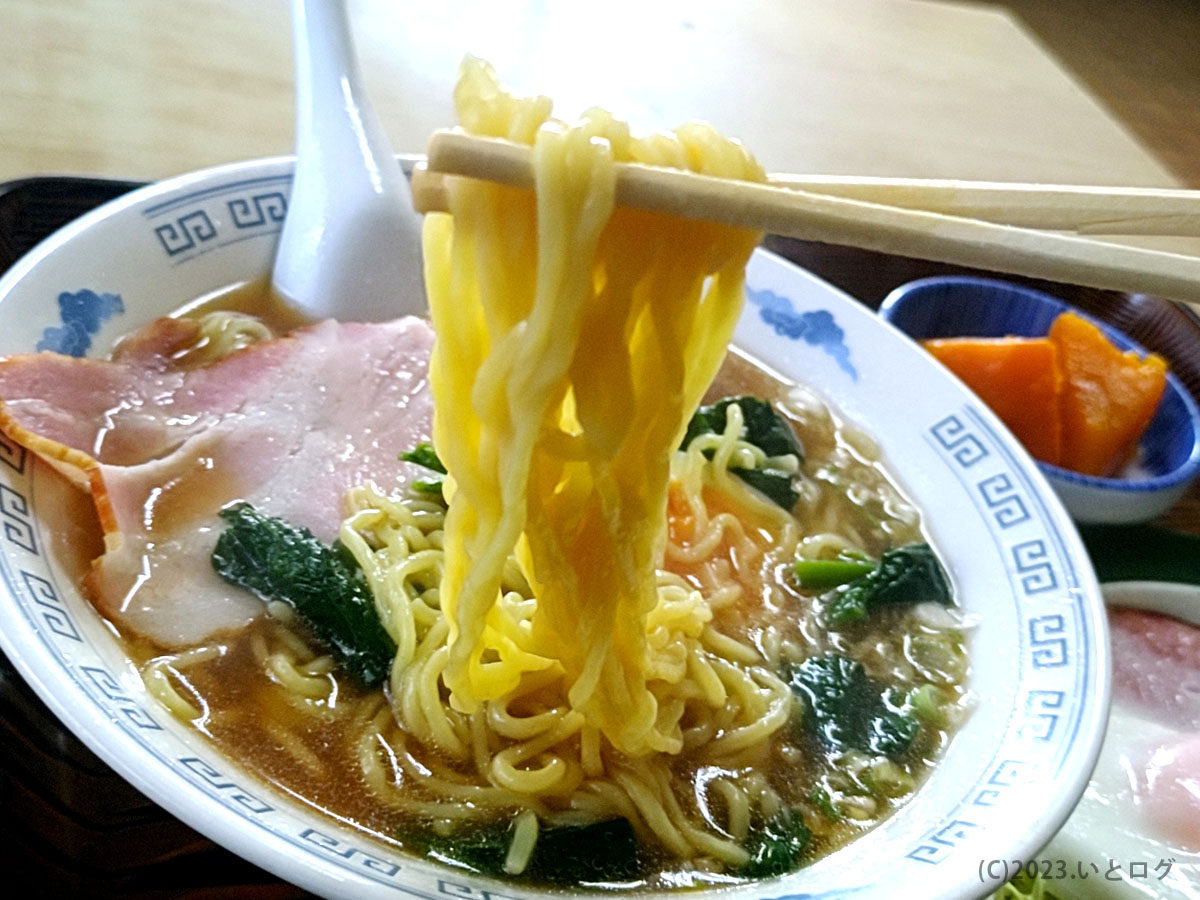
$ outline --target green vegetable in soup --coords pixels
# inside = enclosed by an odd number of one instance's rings
[[[249,504],[242,503],[222,509],[220,516],[229,524],[217,541],[211,560],[216,571],[230,583],[249,590],[266,601],[277,600],[289,604],[312,632],[365,687],[381,685],[388,676],[397,647],[380,622],[365,577],[352,555],[339,544],[328,546],[316,539],[308,530],[258,512]]]
[[[538,881],[566,886],[586,884],[617,884],[631,881],[641,877],[643,866],[636,835],[626,819],[616,818],[584,826],[559,826],[541,829],[526,868],[520,875]],[[513,823],[502,821],[486,826],[469,828],[444,836],[429,832],[400,836],[406,846],[431,858],[482,874],[502,877],[506,875],[504,867],[513,838]]]
[[[924,684],[910,691],[906,699],[906,707],[915,718],[936,728],[944,728],[949,725],[951,717],[947,707],[951,705],[951,700],[944,695],[939,687],[933,684]]]
[[[507,820],[478,827],[463,829],[450,835],[442,836],[431,831],[401,836],[402,843],[413,851],[444,863],[484,874],[503,875],[505,861],[512,838],[512,826]]]
[[[801,559],[794,562],[793,569],[800,587],[806,590],[822,591],[831,589],[855,580],[868,574],[876,568],[877,563],[873,560],[857,554],[842,553],[832,560],[816,559]]]
[[[751,855],[749,862],[742,867],[739,874],[747,878],[759,879],[782,875],[794,870],[798,867],[811,838],[811,831],[805,824],[798,810],[785,808],[752,831],[748,840],[748,849]]]
[[[890,701],[892,692],[869,677],[861,663],[834,653],[806,660],[794,669],[791,679],[792,691],[807,703],[808,713],[802,719],[802,724],[834,750],[855,749],[897,758],[907,752],[919,730],[919,720]]]
[[[948,606],[953,602],[947,577],[929,544],[920,543],[891,549],[883,553],[877,566],[869,572],[836,588],[823,596],[825,623],[832,628],[843,628],[863,621],[874,610],[887,605],[933,602]]]
[[[768,401],[750,396],[726,398],[712,405],[700,407],[689,424],[682,446],[686,448],[694,438],[706,433],[722,434],[725,430],[728,407],[734,403],[740,407],[743,417],[742,439],[757,446],[769,457],[795,455],[798,459],[803,459],[803,448],[791,426]]]
[[[731,471],[753,488],[757,490],[777,505],[790,511],[798,499],[799,494],[792,485],[792,475],[784,471],[770,468],[757,469],[741,468],[732,468]]]
[[[399,454],[401,460],[413,463],[443,475],[447,474],[447,470],[441,461],[432,445],[426,442],[418,443],[413,449]],[[416,480],[412,486],[414,490],[423,493],[441,496],[444,480],[440,479]]]
[[[533,878],[565,886],[584,884],[607,884],[628,882],[640,877],[643,867],[636,836],[631,825],[626,819],[618,818],[585,826],[561,826],[542,829],[526,873]]]
[[[791,426],[768,401],[757,398],[744,396],[724,399],[713,405],[700,407],[692,417],[681,445],[684,450],[696,438],[705,434],[722,434],[726,428],[727,412],[730,405],[737,404],[741,410],[744,424],[739,438],[757,447],[769,458],[794,456],[798,463],[803,460],[803,447]],[[730,471],[784,509],[791,510],[799,496],[793,485],[794,472],[766,464],[760,468],[731,467]],[[705,451],[711,459],[712,451]]]
[[[807,796],[808,802],[818,809],[823,816],[832,823],[842,821],[845,817],[834,804],[831,796],[825,788],[818,786],[812,789]]]
[[[448,473],[432,445],[425,441],[416,445],[413,449],[400,454],[400,459],[414,463],[442,474]]]

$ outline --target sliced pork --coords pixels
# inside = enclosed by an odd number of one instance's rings
[[[1110,607],[1108,611],[1113,653],[1113,683],[1114,701],[1128,706],[1144,716],[1172,726],[1200,733],[1200,627],[1154,612],[1124,607]]]
[[[264,512],[306,527],[328,542],[337,535],[346,490],[370,480],[386,490],[401,488],[416,472],[396,455],[429,438],[433,408],[426,375],[434,335],[424,319],[408,318],[389,323],[323,323],[245,349],[207,367],[184,370],[174,363],[174,351],[189,335],[174,325],[158,323],[109,361],[80,359],[43,352],[0,360],[0,428],[92,492],[105,534],[106,551],[94,564],[86,586],[96,608],[123,628],[168,649],[192,645],[245,625],[263,610],[260,601],[216,577],[208,561],[221,526],[217,511],[234,500],[246,500]]]
[[[1120,763],[1149,834],[1168,840],[1174,847],[1200,854],[1200,627],[1156,612],[1120,607],[1108,608],[1113,650],[1113,721],[1139,722],[1138,728],[1127,726],[1112,739],[1123,747]]]

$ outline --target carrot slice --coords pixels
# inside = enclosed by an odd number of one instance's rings
[[[923,344],[930,353],[952,371],[992,409],[1035,458],[1053,464],[1060,464],[1062,453],[1062,433],[1060,409],[1063,378],[1056,345],[1047,338],[946,338],[926,340]]]
[[[1084,318],[1068,312],[1057,317],[1050,327],[1049,338],[1057,346],[1065,380],[1062,396],[1062,465],[1085,474],[1105,476],[1114,474],[1134,456],[1139,438],[1153,416],[1165,387],[1166,363],[1160,356],[1150,353],[1144,360],[1133,351],[1122,352],[1110,342],[1101,330]]]

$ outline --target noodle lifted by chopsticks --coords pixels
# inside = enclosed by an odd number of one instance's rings
[[[546,98],[519,100],[502,91],[486,64],[468,59],[454,98],[466,130],[533,145],[537,199],[519,190],[461,178],[451,184],[450,213],[428,216],[425,233],[426,277],[437,341],[430,370],[435,400],[434,442],[452,478],[440,599],[450,627],[444,678],[453,706],[465,712],[511,691],[528,674],[561,667],[570,686],[569,705],[625,755],[680,751],[682,702],[664,703],[655,691],[655,672],[664,667],[647,635],[647,621],[658,600],[655,573],[663,548],[670,457],[725,352],[743,301],[743,270],[759,234],[613,206],[614,161],[636,161],[761,182],[764,172],[742,148],[698,124],[640,140],[606,113],[592,110],[573,126],[551,119]],[[536,612],[525,622],[503,615],[500,603],[505,560],[515,553],[536,598]]]

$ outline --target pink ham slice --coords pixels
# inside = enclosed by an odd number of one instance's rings
[[[1153,739],[1139,752],[1128,752],[1122,761],[1147,827],[1173,845],[1193,853],[1200,853],[1200,627],[1159,613],[1122,607],[1108,608],[1113,654],[1113,707],[1131,709],[1141,716],[1169,728],[1176,736],[1170,740]],[[1137,745],[1141,735],[1129,735],[1130,743]]]
[[[158,322],[110,361],[79,359],[43,353],[0,360],[0,428],[91,492],[105,533],[106,552],[94,563],[86,587],[95,606],[124,630],[144,636],[167,650],[196,644],[243,626],[263,610],[258,599],[226,584],[212,571],[209,558],[221,526],[218,511],[233,500],[246,500],[264,512],[306,527],[325,542],[337,537],[346,490],[369,480],[388,491],[400,488],[417,473],[396,454],[429,438],[433,408],[426,378],[433,333],[424,319],[408,318],[373,324],[324,322],[248,348],[210,366],[183,370],[172,362],[173,351],[190,337],[188,327]]]
[[[1129,706],[1145,716],[1170,726],[1200,732],[1200,627],[1159,613],[1124,607],[1110,607],[1108,611],[1113,655],[1113,685],[1114,701]]]

